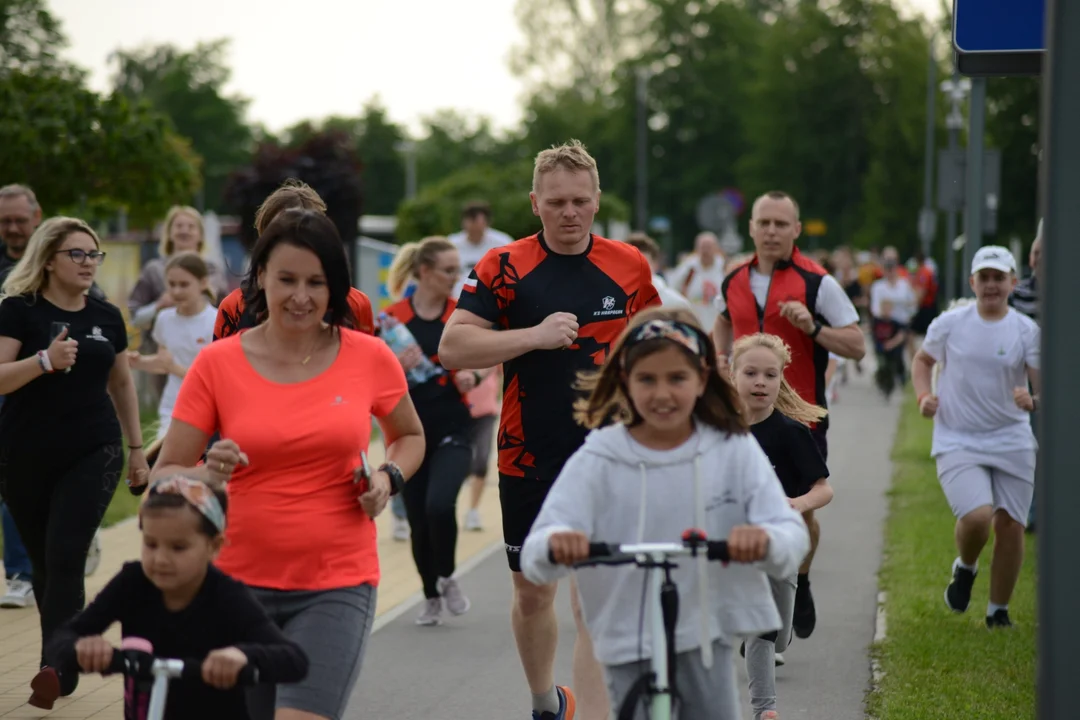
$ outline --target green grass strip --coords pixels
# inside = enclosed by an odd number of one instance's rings
[[[886,594],[887,638],[873,649],[882,673],[878,688],[868,696],[868,715],[879,720],[922,720],[972,718],[983,720],[1021,720],[1035,717],[1036,623],[1036,546],[1033,536],[1027,536],[1027,552],[1019,583],[1009,606],[1014,629],[990,632],[984,625],[993,537],[979,560],[979,572],[968,613],[959,616],[946,608],[943,597],[956,553],[953,537],[954,519],[938,484],[934,462],[930,458],[932,422],[920,417],[913,397],[906,398],[893,451],[894,474],[880,583]]]

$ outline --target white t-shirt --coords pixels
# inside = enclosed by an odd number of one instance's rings
[[[451,234],[448,238],[458,249],[462,265],[462,273],[453,291],[453,295],[455,299],[459,296],[465,281],[475,266],[488,250],[504,246],[510,243],[514,240],[507,234],[489,227],[485,231],[484,236],[479,244],[475,244],[469,241],[464,231]]]
[[[652,280],[654,288],[656,289],[663,307],[670,308],[684,308],[690,310],[695,310],[688,300],[679,293],[669,287],[661,274],[654,274]],[[711,326],[705,329],[711,331]]]
[[[715,298],[721,294],[721,287],[725,277],[724,270],[724,259],[717,255],[709,268],[703,268],[699,257],[692,255],[671,272],[668,278],[671,288],[684,297],[690,304],[703,327],[712,329],[717,313],[714,303]]]
[[[175,307],[166,308],[157,316],[152,333],[152,337],[158,345],[167,348],[177,363],[183,367],[189,368],[200,350],[212,342],[217,309],[208,303],[201,312],[193,316],[179,315]],[[172,413],[180,388],[182,379],[175,375],[169,374],[159,405],[159,423],[158,438],[163,437],[171,421]]]
[[[918,301],[914,290],[909,280],[903,277],[897,277],[895,283],[891,283],[885,278],[878,279],[870,287],[870,309],[871,315],[877,318],[890,319],[905,325],[909,324],[917,309]],[[884,301],[890,301],[893,306],[890,318],[883,318],[880,305]]]
[[[824,275],[818,290],[815,307],[809,309],[812,313],[823,317],[830,327],[838,328],[848,326],[858,322],[859,318],[858,312],[844,290],[832,276]],[[771,276],[760,273],[755,268],[750,268],[750,283],[752,292],[759,307],[764,308],[767,299]],[[722,313],[726,308],[726,302],[722,292],[715,297],[714,304],[717,313]]]
[[[1000,454],[1035,449],[1037,445],[1030,423],[1030,414],[1017,407],[1013,399],[1013,388],[1028,386],[1026,367],[1038,369],[1040,364],[1040,329],[1034,321],[1011,308],[1002,320],[988,321],[979,316],[975,303],[942,313],[929,325],[922,350],[942,364],[938,382],[939,407],[934,421],[932,456],[959,450],[971,452]]]

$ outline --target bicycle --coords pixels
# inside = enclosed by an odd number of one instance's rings
[[[618,720],[632,720],[637,705],[645,695],[650,698],[649,720],[671,720],[676,689],[675,676],[675,631],[678,617],[679,597],[677,588],[671,578],[671,571],[678,566],[671,559],[684,556],[695,557],[704,551],[708,560],[729,562],[727,541],[708,540],[703,532],[691,529],[684,532],[680,543],[651,543],[625,544],[589,543],[589,559],[573,564],[574,569],[593,566],[634,564],[646,571],[651,591],[647,596],[645,612],[648,616],[654,642],[650,672],[643,675],[634,683],[619,709]],[[663,570],[663,578],[657,573],[652,570]],[[549,550],[549,560],[555,561]]]
[[[125,675],[125,717],[140,718],[147,720],[163,720],[171,680],[181,678],[187,680],[202,681],[202,661],[197,659],[183,659],[154,657],[152,643],[142,638],[129,637],[122,640],[121,648],[114,651],[110,667],[101,675],[121,674]],[[257,667],[249,664],[240,671],[237,681],[237,685],[255,685],[260,681]],[[150,683],[148,706],[140,708],[139,696],[146,692],[147,683]]]

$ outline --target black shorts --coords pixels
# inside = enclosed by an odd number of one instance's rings
[[[920,336],[925,336],[931,322],[939,315],[937,307],[933,306],[927,306],[919,309],[911,321],[910,326],[911,331]]]
[[[510,476],[499,473],[499,490],[504,540],[509,568],[514,572],[521,572],[520,558],[521,548],[532,527],[553,484],[553,481]]]

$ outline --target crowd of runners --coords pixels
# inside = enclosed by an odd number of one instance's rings
[[[780,718],[776,671],[790,642],[811,638],[818,620],[810,574],[824,528],[816,513],[834,498],[828,466],[829,406],[850,367],[860,371],[870,343],[882,394],[911,386],[923,415],[934,418],[934,453],[946,502],[957,517],[957,556],[944,597],[948,609],[964,613],[971,601],[980,551],[995,531],[986,626],[1006,628],[1033,496],[1036,446],[1030,418],[1038,403],[1039,336],[1035,279],[1019,286],[1016,260],[1004,247],[981,247],[969,272],[975,301],[939,313],[936,267],[921,255],[905,270],[894,247],[871,254],[803,252],[797,199],[776,190],[754,199],[748,226],[754,253],[726,258],[709,232],[695,238],[694,252],[665,274],[658,243],[642,233],[618,242],[591,233],[601,197],[598,166],[582,145],[574,141],[537,155],[530,198],[540,231],[517,241],[493,229],[489,206],[473,202],[462,211],[462,232],[403,245],[389,273],[394,302],[376,315],[369,298],[353,287],[343,242],[313,189],[291,181],[268,197],[256,217],[257,237],[241,287],[228,295],[221,271],[206,259],[202,219],[193,208],[175,207],[164,223],[160,260],[146,266],[123,315],[94,282],[105,255],[95,231],[80,219],[44,216],[29,187],[0,187],[3,289],[0,322],[0,496],[4,501],[5,608],[36,603],[41,615],[41,669],[30,681],[30,704],[44,709],[75,691],[81,673],[108,671],[115,651],[101,634],[118,621],[125,635],[148,639],[158,655],[199,659],[202,682],[185,678],[169,696],[167,717],[342,718],[365,661],[380,574],[374,519],[388,507],[396,515],[395,537],[409,542],[425,598],[415,623],[428,627],[470,611],[467,582],[455,569],[459,494],[468,483],[465,529],[483,527],[478,508],[495,448],[503,541],[512,583],[511,629],[523,672],[522,710],[537,720],[612,718],[646,671],[656,637],[641,623],[641,569],[629,567],[569,571],[596,543],[673,542],[692,527],[728,544],[731,563],[684,562],[672,573],[682,598],[673,652],[680,718],[740,718],[734,655],[745,663],[754,720]],[[138,512],[143,548],[85,609],[84,575],[94,571],[96,533],[126,466],[127,491],[144,496]],[[558,623],[554,599],[561,578],[569,578],[576,631],[569,679],[555,665]],[[155,437],[141,434],[133,370],[157,377],[160,422]],[[373,421],[379,428],[387,461],[375,468],[367,461]],[[128,348],[127,321],[144,332],[140,349]],[[260,673],[254,688],[239,682],[249,665]]]

